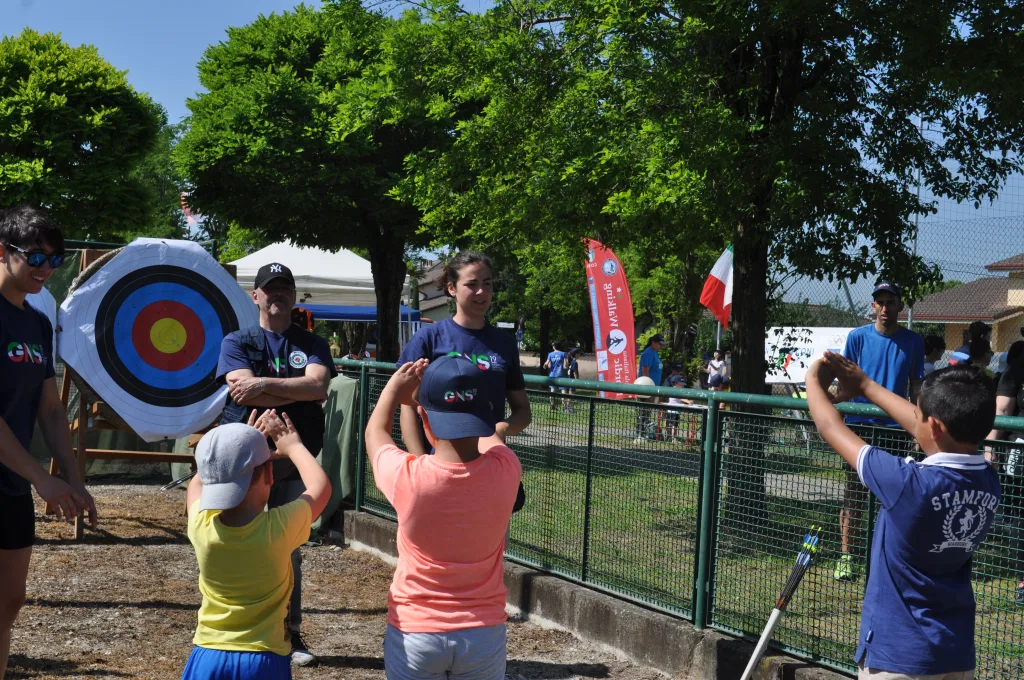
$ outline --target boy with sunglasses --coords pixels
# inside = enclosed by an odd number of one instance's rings
[[[35,530],[35,516],[31,488],[54,507],[58,517],[70,520],[85,511],[96,526],[96,506],[78,475],[67,417],[56,386],[52,327],[46,316],[26,303],[27,294],[39,293],[55,268],[62,264],[64,241],[60,228],[41,210],[26,206],[0,211],[0,519],[0,653],[0,678],[5,676],[14,621],[25,599],[25,587]],[[28,453],[37,420],[43,437],[68,482],[52,476]]]

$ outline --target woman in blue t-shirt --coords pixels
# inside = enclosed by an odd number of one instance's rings
[[[414,335],[401,354],[398,365],[424,358],[432,360],[449,355],[463,356],[473,361],[488,376],[484,398],[490,402],[498,435],[503,439],[520,432],[531,423],[531,412],[519,359],[519,353],[515,337],[489,324],[486,317],[493,295],[492,263],[487,256],[477,252],[462,252],[447,263],[437,286],[456,301],[455,317],[424,326]],[[430,451],[414,407],[402,406],[400,420],[403,439],[409,452],[421,456]],[[505,416],[506,401],[510,409],[509,416]]]

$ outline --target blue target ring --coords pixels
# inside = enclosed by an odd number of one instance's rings
[[[131,374],[153,387],[170,390],[179,389],[195,384],[215,369],[219,358],[220,338],[210,333],[206,334],[203,348],[197,360],[187,367],[177,371],[166,371],[155,368],[142,359],[133,341],[132,330],[137,314],[152,303],[171,299],[190,308],[199,318],[205,328],[219,328],[220,321],[216,312],[208,300],[193,289],[177,283],[159,282],[147,285],[132,292],[121,304],[115,315],[114,324],[114,347],[121,361]]]

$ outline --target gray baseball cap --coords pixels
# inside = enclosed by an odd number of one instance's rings
[[[248,425],[240,423],[230,423],[215,428],[201,438],[195,454],[199,477],[203,485],[199,510],[224,510],[239,506],[248,491],[254,469],[270,459],[272,454],[266,439],[259,431]]]

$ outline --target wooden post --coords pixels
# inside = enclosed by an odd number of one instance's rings
[[[86,474],[87,454],[86,454],[89,417],[88,406],[85,393],[79,390],[79,405],[76,454],[76,462],[80,479],[84,486]],[[74,536],[77,541],[83,537],[85,520],[81,511],[76,517],[74,525]]]

